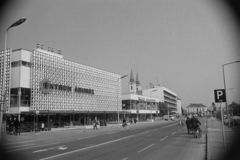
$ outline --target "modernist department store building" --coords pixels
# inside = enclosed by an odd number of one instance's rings
[[[23,49],[11,50],[7,50],[6,83],[6,97],[7,115],[17,115],[22,122],[40,121],[56,123],[60,124],[73,122],[79,125],[84,125],[91,124],[91,119],[92,121],[96,115],[99,119],[104,119],[110,121],[117,121],[117,111],[119,108],[120,115],[120,119],[123,115],[121,98],[121,82],[120,75],[95,68],[80,64],[64,59],[63,55],[37,48],[32,51],[28,51]],[[3,52],[1,52],[1,61],[3,58]],[[3,73],[1,68],[1,76]]]
[[[37,48],[32,51],[22,49],[12,50],[8,49],[6,59],[6,83],[5,88],[6,96],[7,116],[13,115],[17,116],[22,123],[42,122],[59,126],[69,125],[72,121],[76,125],[90,125],[95,116],[102,120],[110,122],[117,121],[117,113],[120,112],[120,120],[123,116],[130,117],[138,117],[143,120],[159,115],[158,106],[159,102],[167,103],[167,105],[177,111],[177,95],[173,92],[164,87],[154,87],[142,90],[139,80],[138,75],[135,82],[131,71],[129,86],[129,93],[121,95],[122,91],[120,75],[95,68],[80,64],[64,59],[63,55],[44,50],[44,49]],[[3,50],[0,54],[1,62],[3,59]],[[3,65],[1,64],[1,75],[3,75]],[[153,92],[153,90],[158,90]]]

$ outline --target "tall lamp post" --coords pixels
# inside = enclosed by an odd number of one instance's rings
[[[230,126],[231,123],[229,122],[231,122],[229,118],[228,121],[228,125]],[[226,90],[226,91],[229,90],[235,89],[233,88],[229,88],[227,89]],[[233,116],[233,107],[232,109],[232,118]],[[233,121],[233,129],[234,127],[234,119]],[[230,112],[229,114],[231,114]],[[226,99],[227,99],[227,98],[226,97]]]
[[[117,105],[118,119],[118,128],[119,126],[119,113],[118,100],[118,89],[119,85],[117,88]],[[119,80],[124,78],[128,76],[129,75],[126,75],[122,76],[116,80],[119,82]]]
[[[150,101],[151,113],[151,123],[153,121],[152,118],[152,112],[151,99],[151,93],[157,91],[157,89],[153,90],[150,92]]]
[[[225,108],[226,106],[227,113],[228,123],[230,119],[229,116],[229,112],[227,102],[227,97],[226,88],[225,77],[224,70],[224,66],[229,65],[235,63],[239,63],[240,61],[235,61],[233,62],[227,63],[222,65],[223,74],[224,86],[225,93],[226,97]],[[230,127],[230,122],[229,125]]]
[[[7,34],[9,29],[13,27],[19,26],[20,25],[26,21],[26,18],[22,18],[20,19],[14,23],[9,27],[7,29],[5,35],[5,42],[4,49],[3,64],[3,75],[2,86],[1,101],[0,119],[0,141],[1,143],[2,135],[2,126],[3,116],[3,112],[5,101],[5,82],[6,84],[5,80],[6,74],[5,76],[6,66],[6,56],[7,40]]]

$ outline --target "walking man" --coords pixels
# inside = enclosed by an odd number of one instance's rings
[[[44,123],[42,121],[41,127],[42,131],[44,131],[44,127],[45,127]]]
[[[188,129],[188,135],[190,132],[191,124],[191,120],[188,116],[186,120],[187,131]]]
[[[93,130],[94,129],[96,128],[96,130],[98,130],[98,126],[97,128],[98,123],[97,117],[95,117],[94,122]]]

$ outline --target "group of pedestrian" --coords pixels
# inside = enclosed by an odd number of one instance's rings
[[[15,117],[11,118],[13,117],[10,117],[8,122],[7,123],[7,133],[10,134],[16,135],[20,135],[20,124],[19,120]]]
[[[130,118],[129,122],[130,120],[130,124],[135,123],[136,125],[137,121],[137,118]]]
[[[196,138],[197,137],[196,132],[200,129],[199,126],[200,125],[201,125],[200,121],[197,119],[195,115],[191,115],[193,116],[187,116],[186,119],[186,124],[188,132],[188,134],[190,134],[190,130],[193,130],[195,133],[194,137]]]

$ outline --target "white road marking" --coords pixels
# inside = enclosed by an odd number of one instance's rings
[[[90,137],[77,138],[80,139],[85,139],[93,137],[97,137],[95,136],[89,136]]]
[[[62,150],[66,150],[67,148],[65,145],[63,146],[61,146],[56,149]]]
[[[155,131],[159,129],[153,129],[155,130],[151,130],[151,131]]]
[[[129,158],[127,157],[122,160],[127,160]]]
[[[113,132],[111,133],[107,133],[109,134],[113,134],[118,133],[120,132]]]
[[[16,146],[18,145],[13,146],[13,143],[12,146],[5,146],[2,148],[16,148],[18,147],[31,146],[35,144],[30,144],[20,145]]]
[[[125,139],[129,138],[134,136],[135,135],[130,135],[132,136],[129,136],[122,138],[111,141],[110,141],[103,143],[88,147],[79,149],[77,150],[70,151],[65,153],[60,154],[49,157],[47,157],[39,160],[45,160],[53,158],[58,157],[69,154],[76,152],[82,151],[88,149],[100,146],[111,143]]]
[[[148,148],[149,148],[155,144],[151,144],[151,145],[137,152],[139,153],[147,149]]]
[[[161,141],[167,138],[168,136],[165,137],[160,140]]]
[[[13,145],[15,145],[19,143],[29,143],[31,141],[22,141],[18,142],[14,142],[6,143],[1,144],[2,146],[9,145],[15,144]]]
[[[179,125],[177,124],[171,124],[173,125],[170,125],[166,126],[161,128],[163,128],[172,127],[170,126]]]
[[[181,131],[183,129],[178,130]]]
[[[172,135],[176,133],[175,131],[173,134],[172,132]]]
[[[21,150],[32,148],[35,148],[49,145],[60,143],[61,142],[57,142],[55,143],[46,144],[44,145],[34,146],[23,148],[16,149],[7,151],[5,152],[11,152]]]
[[[60,146],[50,148],[37,150],[31,153],[34,153],[46,151],[54,149],[65,150],[67,147],[64,145]]]
[[[141,134],[148,133],[150,131],[148,131],[140,133]]]

